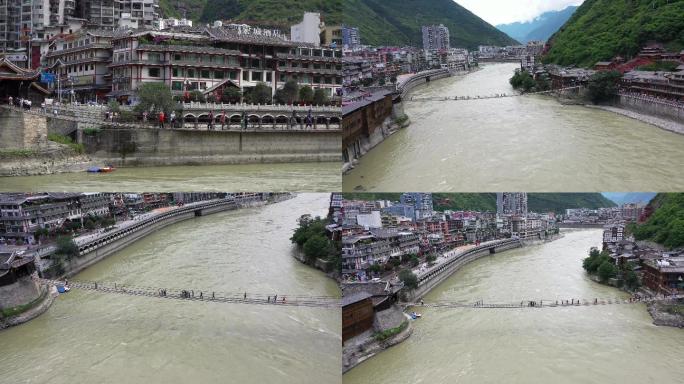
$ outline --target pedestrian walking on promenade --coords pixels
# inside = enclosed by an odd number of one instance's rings
[[[209,121],[207,126],[208,130],[212,130],[213,126],[213,121],[214,117],[213,112],[210,111],[208,117]]]
[[[225,120],[226,122],[226,116],[225,111],[223,111],[220,117],[221,129],[222,130],[224,130]]]
[[[13,97],[11,96],[9,96],[8,100],[8,104],[11,106],[13,106]]]
[[[164,129],[164,125],[165,115],[163,111],[162,110],[159,114],[158,118],[159,122],[159,127],[162,129]]]
[[[172,111],[170,115],[170,125],[172,129],[175,125],[176,117],[175,111]]]
[[[245,291],[243,298],[243,300],[246,300],[247,295]]]

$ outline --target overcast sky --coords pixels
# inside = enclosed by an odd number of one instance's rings
[[[561,10],[571,5],[580,5],[584,0],[454,0],[459,4],[475,14],[489,23],[493,25],[510,23],[518,21],[522,22],[531,20],[543,13],[548,11]]]

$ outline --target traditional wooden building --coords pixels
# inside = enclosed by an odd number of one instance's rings
[[[362,144],[365,141],[369,141],[376,132],[381,129],[384,121],[391,116],[393,108],[392,94],[383,90],[382,92],[373,93],[360,100],[342,107],[343,120],[342,121],[342,129],[343,135],[342,139],[343,157],[345,162],[349,162],[354,159],[360,157]]]
[[[2,102],[6,103],[8,97],[29,99],[36,103],[41,103],[49,92],[39,83],[40,75],[38,71],[21,68],[16,65],[7,59],[3,57],[0,60],[0,97],[3,98]]]
[[[362,333],[372,328],[374,320],[374,311],[373,307],[372,294],[365,292],[360,292],[345,296],[342,299],[343,343],[349,339]]]
[[[643,273],[643,277],[642,281],[644,286],[656,293],[663,294],[680,294],[684,293],[684,257],[680,256],[646,260],[642,263]]]

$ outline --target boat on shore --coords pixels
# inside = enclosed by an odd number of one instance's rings
[[[116,168],[112,166],[99,167],[95,166],[96,167],[89,167],[86,171],[89,173],[107,173],[112,172],[117,169]]]

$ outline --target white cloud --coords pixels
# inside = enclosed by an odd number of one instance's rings
[[[543,13],[549,11],[560,10],[572,5],[580,5],[585,0],[454,0],[459,4],[475,14],[489,23],[493,25],[529,21]]]

